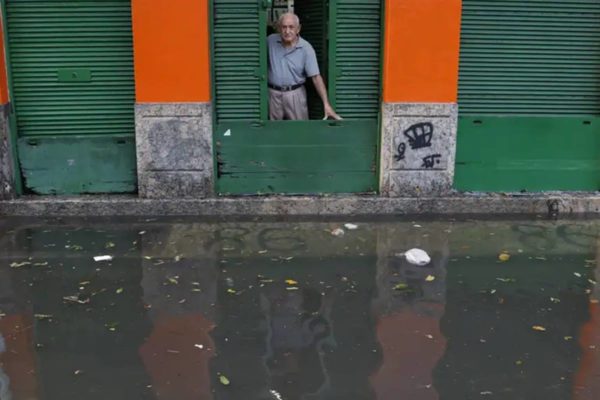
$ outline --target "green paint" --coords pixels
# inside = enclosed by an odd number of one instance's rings
[[[469,191],[493,191],[600,190],[600,117],[494,117],[490,116],[474,117],[459,117],[455,179],[455,189]]]
[[[54,171],[60,175],[53,177],[27,162],[35,161],[38,153],[28,154],[32,149],[23,138],[38,138],[45,135],[55,140],[63,138],[76,147],[68,137],[80,138],[82,145],[96,142],[83,140],[87,136],[106,136],[106,143],[113,143],[114,152],[132,157],[127,163],[119,163],[125,170],[115,172],[117,177],[129,175],[129,165],[135,165],[135,143],[131,140],[126,141],[131,148],[123,152],[122,145],[112,139],[118,137],[133,137],[135,133],[134,111],[135,97],[133,70],[133,50],[131,28],[131,9],[129,0],[109,0],[101,2],[90,0],[80,0],[68,2],[53,0],[48,1],[34,0],[29,1],[3,0],[10,76],[11,98],[15,113],[11,119],[12,131],[18,139],[18,157],[22,175],[27,180],[26,190],[41,193],[75,193],[76,187],[85,192],[112,192],[135,191],[135,186],[125,185],[118,179],[111,185],[101,171],[115,169],[105,164],[114,163],[110,157],[96,157],[98,176],[89,175],[93,170],[82,172],[75,168],[71,172],[82,176],[68,177],[60,172],[63,161],[62,147],[44,144],[47,158],[59,164],[54,168],[48,164],[49,171]],[[39,174],[52,184],[47,188],[37,183],[39,179],[31,174]],[[59,151],[54,155],[46,152],[51,150]],[[84,153],[95,150],[81,148]],[[64,179],[62,187],[58,179]]]
[[[328,13],[319,14],[319,8],[324,7],[322,0],[299,5],[299,11],[316,20],[309,22],[309,35],[323,56],[329,51],[330,60],[323,71],[334,71],[329,77],[330,100],[333,105],[339,104],[343,108],[336,110],[346,119],[341,122],[316,120],[304,121],[267,121],[268,92],[267,88],[266,15],[260,2],[245,0],[213,0],[211,4],[213,33],[212,38],[215,121],[214,141],[217,192],[221,194],[310,193],[372,193],[377,191],[378,117],[379,113],[380,73],[381,5],[379,0],[338,0],[330,2]],[[327,26],[317,26],[320,21]]]
[[[92,78],[91,70],[84,68],[74,68],[76,69],[70,68],[66,69],[58,69],[57,74],[58,82],[91,82]]]
[[[332,193],[375,192],[377,188],[376,165],[377,121],[271,121],[263,125],[241,122],[222,123],[217,126],[215,139],[217,158],[217,191],[221,194],[312,193]]]
[[[18,145],[25,183],[28,189],[37,194],[72,194],[118,192],[133,192],[136,188],[135,140],[132,135],[99,136],[57,136],[53,137],[45,136],[21,138]]]

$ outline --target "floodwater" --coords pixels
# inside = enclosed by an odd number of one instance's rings
[[[405,400],[535,399],[600,400],[600,290],[596,284],[600,277],[600,220],[491,220],[275,222],[204,222],[192,219],[142,219],[86,219],[0,219],[0,400],[62,399],[326,400]],[[410,264],[399,254],[413,247],[427,250],[432,262],[423,268]],[[356,222],[357,230],[345,229],[344,222]],[[94,261],[94,256],[112,256],[112,260]],[[343,228],[344,235],[331,234],[337,228]]]

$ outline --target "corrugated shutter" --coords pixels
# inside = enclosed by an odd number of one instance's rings
[[[266,117],[266,95],[263,88],[267,72],[264,52],[266,37],[266,31],[261,30],[267,26],[262,19],[266,17],[258,0],[213,0],[213,42],[215,99],[217,121],[240,120],[257,120]]]
[[[459,105],[461,114],[564,115],[600,115],[600,0],[463,0],[459,94]]]
[[[23,0],[6,0],[6,10],[10,61],[12,69],[12,97],[16,111],[18,136],[51,135],[135,134],[134,111],[135,96],[134,92],[133,59],[130,0],[95,1]]]
[[[381,29],[381,0],[332,0],[330,31],[330,46],[329,79],[332,80],[331,95],[335,103],[336,111],[346,119],[370,119],[377,118],[380,104],[380,51]]]

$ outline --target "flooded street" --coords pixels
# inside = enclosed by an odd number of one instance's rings
[[[600,278],[600,220],[488,220],[289,222],[204,222],[192,219],[139,219],[0,219],[0,400],[63,399],[368,400],[405,400],[536,399],[600,400],[600,288],[595,284]],[[424,249],[432,259],[426,267],[409,264],[402,253],[412,248]],[[356,223],[356,230],[343,226],[348,222]]]

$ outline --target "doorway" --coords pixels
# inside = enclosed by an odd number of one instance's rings
[[[253,0],[212,0],[212,27],[214,126],[216,192],[222,195],[292,194],[377,193],[377,172],[380,96],[381,40],[382,24],[380,0],[285,0],[272,3]],[[290,7],[300,16],[302,27],[301,36],[310,42],[315,49],[331,103],[344,121],[324,121],[322,107],[315,93],[308,86],[310,121],[268,121],[267,60],[266,37],[275,14]]]

